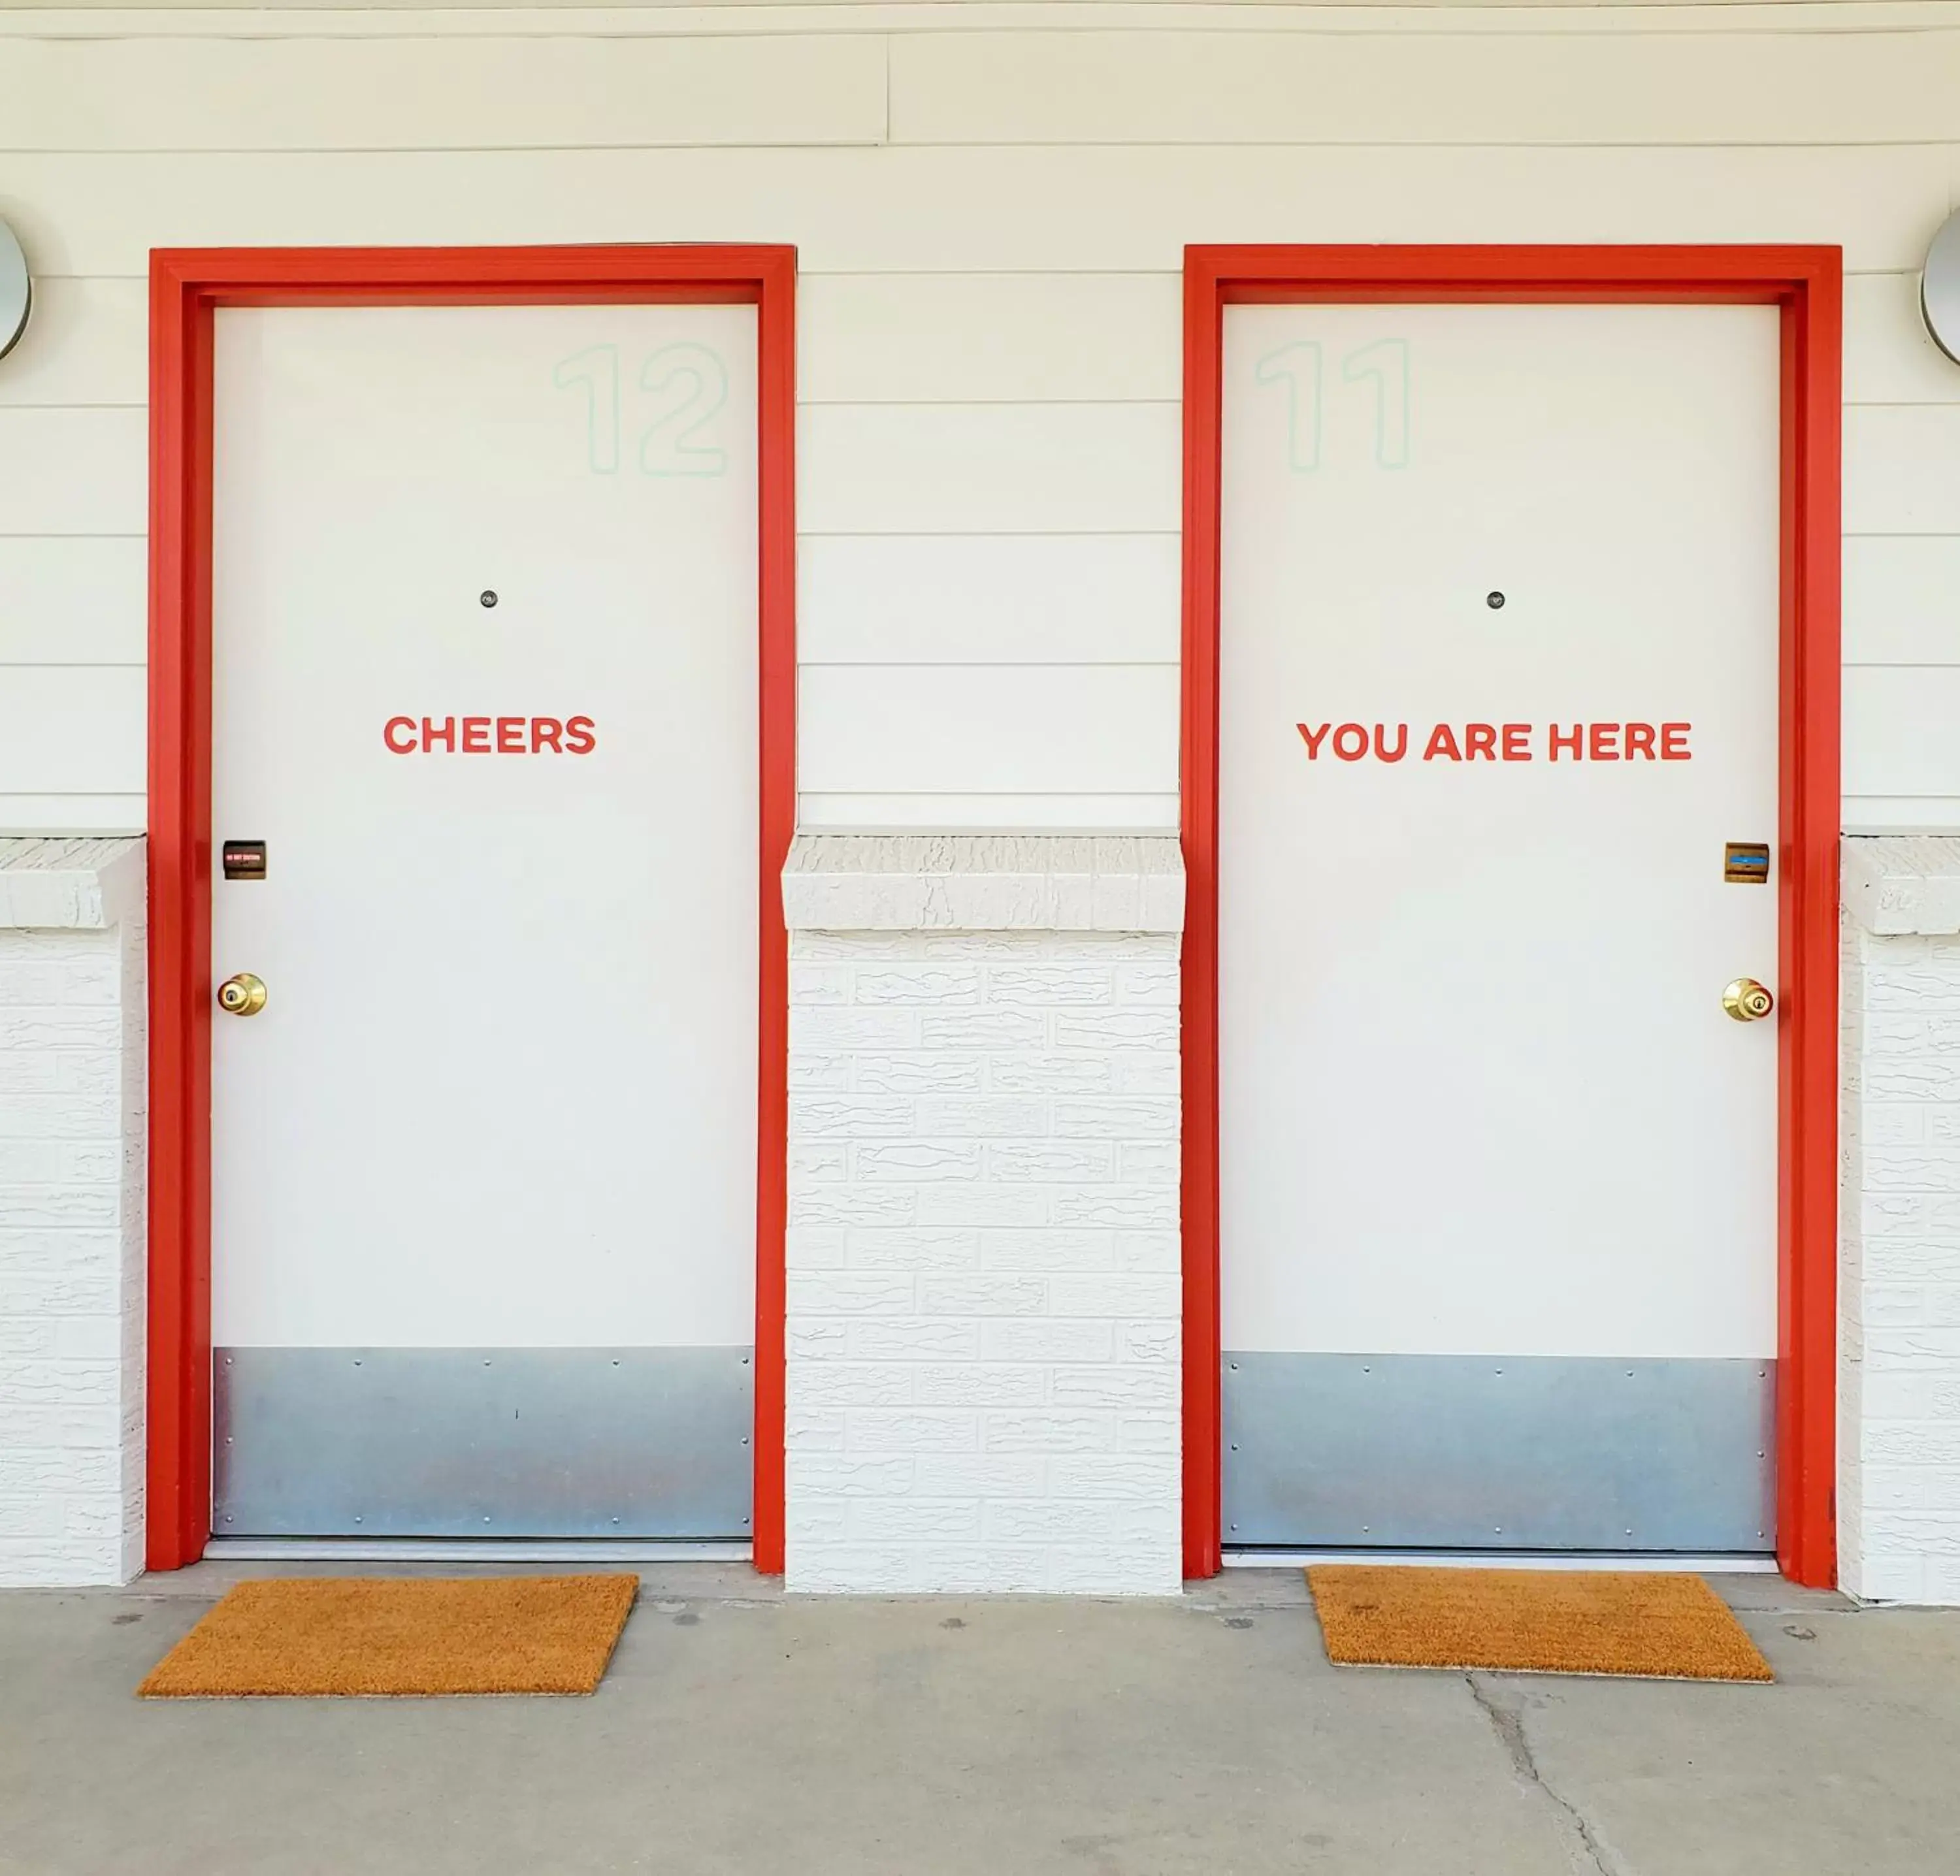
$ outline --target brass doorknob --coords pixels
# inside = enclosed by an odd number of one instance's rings
[[[216,998],[221,1007],[228,1013],[242,1016],[254,1016],[264,1008],[267,1000],[267,990],[263,981],[253,974],[242,971],[228,978],[219,987]]]
[[[1723,1006],[1728,1016],[1739,1022],[1753,1022],[1768,1016],[1774,1007],[1774,998],[1768,988],[1756,980],[1745,977],[1732,981],[1723,990]]]

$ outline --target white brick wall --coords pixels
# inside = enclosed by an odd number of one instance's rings
[[[1043,930],[791,931],[788,1574],[792,1590],[1173,1592],[1180,1577],[1178,933]],[[889,867],[858,897],[833,873],[815,898],[824,917],[947,918],[993,903],[1004,917],[1053,918],[1053,893],[988,895],[972,882],[1001,852],[973,841],[939,857],[965,883],[950,892],[896,889]],[[1055,849],[1064,863],[1087,842],[1014,842],[1017,867]],[[1102,880],[1092,898],[1122,899],[1122,881]],[[838,843],[798,842],[805,860]]]
[[[1916,838],[1846,841],[1843,959],[1843,1172],[1841,1240],[1840,1542],[1843,1586],[1868,1600],[1960,1603],[1960,840]]]
[[[128,840],[42,841],[0,840],[0,1585],[126,1582],[142,1568],[145,1300],[145,1004],[142,842]]]

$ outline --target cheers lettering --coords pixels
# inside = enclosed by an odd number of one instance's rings
[[[392,753],[486,753],[503,755],[561,754],[584,756],[596,749],[595,720],[589,716],[578,715],[563,719],[546,716],[416,717],[401,715],[388,718],[383,731],[384,745]]]

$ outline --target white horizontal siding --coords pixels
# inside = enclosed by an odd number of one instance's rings
[[[800,419],[798,499],[799,526],[807,534],[1166,532],[1180,526],[1180,410],[1172,404],[821,405],[804,409]]]
[[[0,407],[0,536],[142,534],[147,529],[147,415],[141,408]]]
[[[1935,345],[1927,330],[1920,304],[1920,275],[1916,270],[1904,273],[1854,276],[1846,281],[1844,307],[1844,396],[1847,403],[1960,403],[1960,368]]]
[[[0,792],[0,835],[104,835],[142,834],[146,825],[146,797],[141,790],[116,793],[68,795]]]
[[[942,275],[892,273],[810,276],[803,281],[800,307],[800,393],[810,402],[901,402],[1176,400],[1181,395],[1182,279],[1176,272],[1153,274]]]
[[[154,246],[352,243],[523,243],[612,240],[794,241],[807,272],[1176,272],[1187,243],[1228,241],[1817,241],[1841,243],[1854,271],[1915,269],[1947,205],[1953,154],[1948,145],[1715,148],[816,148],[154,154],[24,154],[7,161],[9,217],[46,272],[137,275]]]
[[[14,664],[143,664],[146,657],[147,546],[142,537],[0,537],[0,670]]]
[[[1844,526],[1847,534],[1960,534],[1960,405],[1853,406],[1845,412],[1844,448]]]
[[[799,799],[800,824],[805,831],[942,831],[948,829],[1015,833],[1030,831],[1053,833],[1171,832],[1179,825],[1179,799],[1175,791],[1116,795],[1083,793],[935,793],[907,790],[886,794],[803,792]]]
[[[1847,665],[1960,666],[1960,535],[1859,536],[1845,541],[1844,556],[1844,649]]]
[[[140,666],[17,666],[5,671],[0,685],[0,796],[52,793],[141,795],[145,786],[145,673]]]
[[[1940,667],[1850,667],[1844,676],[1844,789],[1848,796],[1902,797],[1946,803],[1960,799],[1960,664]]]
[[[56,14],[0,15],[4,202],[40,275],[35,325],[0,375],[0,827],[119,829],[138,821],[146,361],[145,272],[156,246],[676,240],[788,241],[799,246],[803,814],[812,827],[1165,828],[1176,821],[1182,246],[1188,241],[1820,240],[1847,251],[1847,825],[1960,828],[1960,775],[1939,736],[1960,643],[1960,372],[1926,340],[1917,312],[1917,266],[1960,186],[1960,11],[1902,7],[1329,9],[1115,4],[1087,7],[733,5],[630,10]]]
[[[553,38],[320,41],[307,38],[14,41],[0,64],[0,134],[10,151],[336,150],[875,143],[885,135],[884,47],[876,38],[854,36],[635,39],[568,35]]]
[[[800,552],[799,649],[805,664],[956,664],[1176,663],[1179,656],[1181,539],[1176,533],[1129,535],[821,536],[805,539]]]
[[[1174,793],[1177,787],[1177,669],[1172,666],[813,666],[802,672],[800,699],[801,785],[815,793]]]
[[[1610,39],[1520,33],[1502,38],[1344,34],[998,33],[978,38],[916,34],[894,40],[892,53],[892,133],[896,141],[951,143],[1519,144],[1898,142],[1950,138],[1960,87],[1960,33],[1919,33],[1910,57],[1884,38],[1753,34],[1704,41],[1688,58],[1668,38],[1632,34]]]
[[[147,286],[142,279],[56,278],[35,281],[32,313],[27,331],[0,367],[0,407],[30,405],[142,405],[147,399],[148,356]]]

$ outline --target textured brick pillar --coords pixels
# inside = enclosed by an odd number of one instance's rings
[[[1886,837],[1845,841],[1843,968],[1843,1175],[1841,1241],[1840,1541],[1841,1582],[1850,1593],[1870,1600],[1960,1604],[1960,840],[1943,837]]]
[[[144,857],[140,840],[0,840],[0,1584],[121,1583],[142,1567],[145,1118]]]
[[[1180,1578],[1179,949],[1184,895],[1173,840],[840,837],[799,840],[784,876],[791,948],[788,1585],[793,1591],[1170,1592]]]

